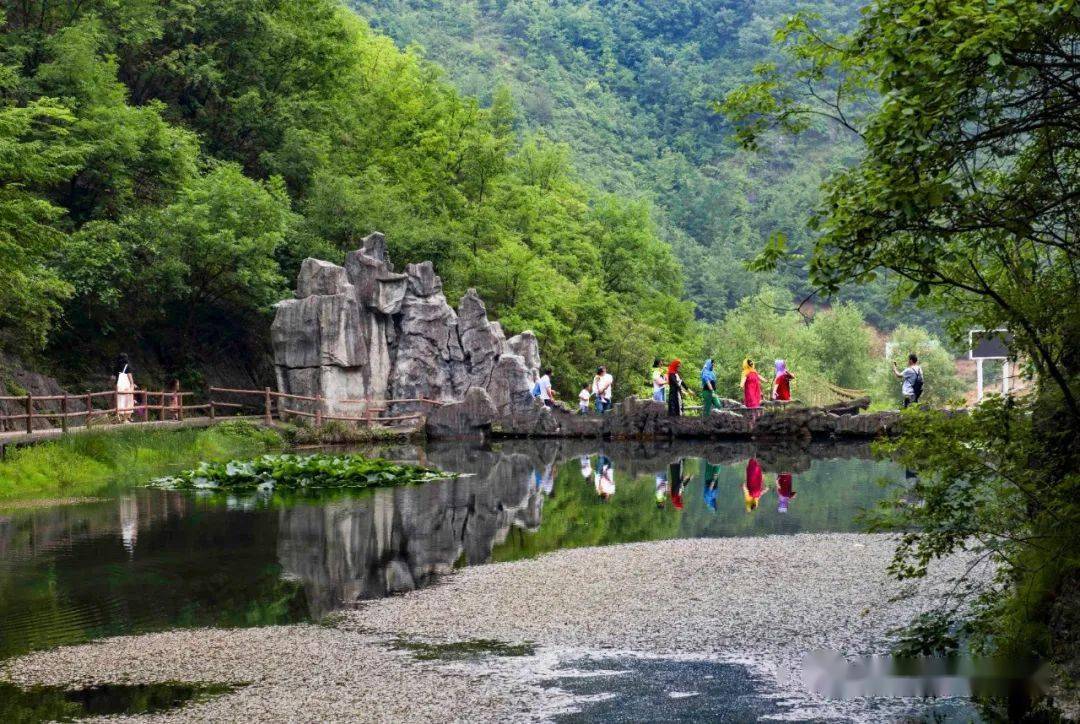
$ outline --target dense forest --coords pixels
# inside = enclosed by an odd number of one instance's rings
[[[510,332],[532,327],[543,340],[546,358],[567,377],[589,368],[600,355],[616,363],[622,354],[643,357],[694,340],[693,310],[683,298],[679,269],[668,245],[661,241],[644,202],[597,190],[574,173],[569,148],[522,130],[509,94],[495,94],[484,106],[447,84],[439,69],[369,29],[366,23],[336,1],[232,0],[228,2],[81,1],[5,3],[0,40],[0,351],[20,353],[72,380],[86,380],[120,350],[134,351],[193,382],[216,359],[245,360],[254,368],[264,356],[271,305],[286,294],[300,262],[309,254],[337,261],[373,228],[386,232],[398,264],[431,258],[444,278],[450,298],[475,285]]]
[[[508,89],[521,109],[523,128],[569,144],[578,171],[588,182],[618,194],[649,200],[661,235],[672,246],[682,266],[687,294],[700,318],[712,322],[766,285],[784,287],[800,300],[813,292],[804,263],[792,263],[767,275],[748,273],[744,266],[774,234],[783,234],[791,248],[808,251],[815,237],[806,222],[818,199],[818,188],[830,173],[852,163],[860,151],[859,139],[838,124],[823,121],[796,139],[775,135],[766,140],[767,154],[744,153],[732,140],[731,126],[715,108],[715,101],[751,78],[759,64],[786,62],[772,41],[792,13],[806,11],[818,14],[826,26],[842,32],[855,26],[863,0],[824,2],[820,0],[683,0],[676,2],[581,0],[351,0],[359,12],[401,44],[417,44],[425,55],[442,64],[457,87],[489,104],[500,90]],[[932,317],[906,304],[902,314],[893,305],[892,286],[885,277],[870,286],[842,290],[836,297],[854,301],[873,325],[891,330],[899,321],[933,323]]]

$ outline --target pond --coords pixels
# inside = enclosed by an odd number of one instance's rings
[[[457,567],[520,559],[563,548],[677,538],[858,531],[859,513],[888,494],[881,482],[903,482],[905,471],[891,463],[871,461],[866,446],[812,446],[810,450],[710,444],[645,445],[568,441],[555,442],[507,441],[490,450],[458,445],[389,448],[375,451],[392,459],[414,461],[466,475],[412,487],[377,489],[348,497],[294,502],[140,489],[114,499],[0,513],[0,657],[115,635],[197,626],[252,626],[316,620],[362,601],[426,586]]]

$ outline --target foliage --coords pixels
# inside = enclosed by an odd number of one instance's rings
[[[1080,483],[1073,450],[1046,460],[1046,434],[1061,418],[1040,403],[992,396],[969,415],[948,416],[933,412],[912,410],[904,413],[904,438],[882,445],[882,452],[921,474],[910,488],[883,510],[878,521],[887,527],[905,529],[890,570],[900,578],[921,577],[932,560],[959,551],[999,564],[997,578],[975,576],[965,584],[982,596],[968,631],[979,636],[974,643],[1023,654],[1048,653],[1049,608],[1044,603],[1058,579],[1078,563],[1071,541],[1080,516],[1075,500]],[[957,594],[943,602],[943,610],[950,614],[970,602],[963,594],[972,592],[960,586]]]
[[[829,291],[849,282],[870,282],[880,270],[902,277],[910,294],[954,315],[953,330],[1007,327],[1014,335],[1013,350],[1036,380],[1034,394],[1021,400],[990,399],[967,417],[907,412],[902,440],[885,448],[920,475],[906,505],[898,502],[901,522],[911,527],[899,546],[893,572],[902,577],[922,575],[931,559],[971,547],[999,565],[999,576],[974,609],[974,625],[986,646],[1069,658],[1076,653],[1057,649],[1046,625],[1056,606],[1050,602],[1080,577],[1070,541],[1078,527],[1076,439],[1080,438],[1080,278],[1077,274],[1080,115],[1076,39],[1080,33],[1080,7],[1075,0],[925,3],[906,0],[876,0],[852,33],[837,35],[807,17],[794,19],[782,37],[794,70],[789,83],[766,67],[757,82],[728,95],[725,107],[746,145],[755,145],[769,128],[799,131],[823,116],[861,136],[865,149],[861,162],[829,179],[814,222],[820,233],[811,262],[811,279]],[[766,249],[759,266],[772,267],[783,262],[784,248]],[[868,94],[880,98],[880,105],[866,103]],[[949,615],[961,609],[949,600]]]
[[[451,88],[438,68],[373,31],[336,1],[247,0],[173,3],[33,0],[8,6],[0,32],[0,171],[5,181],[0,201],[0,340],[3,349],[41,348],[74,378],[92,371],[119,351],[138,344],[176,372],[219,358],[241,359],[258,375],[271,309],[308,255],[338,261],[374,228],[386,232],[396,264],[432,259],[451,299],[474,285],[510,334],[532,328],[567,389],[607,355],[629,368],[650,353],[671,351],[694,335],[692,306],[682,302],[682,277],[644,202],[598,190],[577,178],[568,148],[522,127],[511,92],[495,88],[484,104]],[[625,322],[623,343],[644,351],[626,363],[611,336]]]
[[[105,432],[83,432],[65,436],[60,439],[12,451],[0,465],[0,500],[98,495],[105,492],[143,483],[155,475],[189,466],[200,460],[223,460],[246,454],[253,455],[280,447],[281,439],[273,433],[250,424],[233,422],[202,430],[171,430],[129,429]]]
[[[717,388],[721,395],[740,398],[741,362],[746,357],[753,359],[767,386],[771,385],[775,359],[784,359],[790,371],[796,375],[793,397],[816,404],[826,394],[825,383],[853,390],[869,390],[872,399],[894,409],[900,401],[899,388],[886,361],[873,348],[871,332],[857,307],[846,303],[818,311],[811,317],[804,317],[794,311],[790,295],[778,289],[766,288],[761,293],[745,299],[706,335],[703,356],[714,358],[717,372]],[[915,345],[912,349],[929,351],[926,375],[938,388],[927,385],[927,401],[942,405],[957,395],[962,385],[955,372],[951,356],[923,331],[900,326],[894,339]],[[683,375],[693,380],[688,371]]]
[[[875,402],[886,402],[890,409],[897,409],[902,402],[901,381],[893,373],[893,363],[901,370],[908,366],[907,358],[910,353],[917,354],[924,377],[924,390],[920,401],[930,406],[941,407],[955,403],[963,395],[967,384],[957,375],[953,355],[946,350],[940,341],[921,328],[901,325],[894,330],[889,340],[893,346],[893,355],[891,359],[880,359],[874,364],[871,388],[873,392],[872,397]]]
[[[756,65],[770,62],[781,74],[783,57],[769,43],[792,11],[816,11],[827,27],[848,30],[857,18],[861,2],[826,3],[819,0],[681,0],[677,3],[631,0],[625,2],[534,0],[491,2],[484,0],[349,0],[376,27],[403,44],[419,44],[429,56],[443,65],[459,88],[484,99],[508,91],[523,109],[521,122],[527,132],[539,132],[570,145],[576,164],[585,178],[603,188],[651,200],[662,237],[670,242],[683,266],[687,294],[701,319],[718,322],[727,310],[766,284],[782,286],[801,298],[811,292],[804,266],[793,263],[774,276],[748,274],[743,265],[766,239],[782,231],[792,249],[810,250],[815,237],[805,220],[819,198],[818,187],[831,171],[842,168],[857,156],[858,142],[821,124],[794,141],[773,135],[762,141],[773,153],[766,159],[739,151],[728,142],[724,119],[712,113],[714,96],[750,79]],[[874,325],[892,327],[891,283],[851,295]]]
[[[386,428],[365,426],[338,420],[327,420],[319,427],[301,422],[280,424],[277,428],[289,446],[315,446],[371,443],[387,441],[400,441],[408,432]]]
[[[234,460],[225,463],[204,462],[195,468],[176,475],[155,479],[152,486],[173,490],[191,490],[253,492],[271,492],[279,488],[294,493],[317,495],[328,489],[358,489],[372,487],[415,484],[448,477],[448,473],[407,465],[401,465],[356,454],[345,455],[314,454],[310,455],[281,454],[265,456],[248,461]]]

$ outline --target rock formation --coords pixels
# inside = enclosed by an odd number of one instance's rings
[[[404,273],[395,272],[387,254],[385,237],[377,232],[365,238],[361,248],[348,254],[344,267],[314,259],[306,259],[299,274],[295,298],[279,302],[271,331],[279,390],[293,395],[324,398],[323,411],[331,415],[358,416],[364,411],[363,403],[346,401],[421,399],[449,402],[462,401],[471,388],[485,389],[499,415],[530,409],[533,374],[541,364],[536,336],[527,331],[508,340],[498,322],[489,321],[484,303],[472,288],[461,298],[457,311],[448,302],[431,262],[407,265]],[[396,410],[428,409],[422,404],[396,404]]]

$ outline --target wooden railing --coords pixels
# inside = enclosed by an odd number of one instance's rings
[[[363,423],[367,426],[424,419],[424,412],[390,416],[378,414],[388,411],[392,405],[417,405],[440,406],[442,402],[424,398],[391,399],[387,400],[328,399],[320,395],[306,396],[277,392],[268,387],[262,390],[210,387],[210,417],[215,417],[218,408],[242,409],[258,409],[268,424],[272,423],[276,412],[278,419],[285,421],[290,416],[312,419],[317,428],[327,421],[337,421]],[[328,403],[335,405],[356,405],[363,414],[347,415],[325,412],[323,408]],[[249,404],[219,401],[216,395],[255,396],[261,398],[258,402]],[[312,403],[313,411],[297,409],[295,402]]]
[[[133,419],[141,418],[142,423],[150,421],[150,411],[157,411],[159,420],[164,420],[168,417],[183,422],[186,413],[208,408],[208,404],[184,404],[186,398],[190,397],[195,393],[183,391],[161,391],[135,390],[126,394],[112,390],[80,394],[0,396],[0,402],[18,402],[24,412],[17,414],[0,414],[0,421],[24,420],[26,434],[34,433],[34,420],[60,420],[60,430],[67,431],[73,418],[84,418],[84,425],[90,425],[94,418],[103,418],[109,415],[131,414]],[[35,403],[60,402],[60,410],[36,410]],[[133,396],[131,408],[120,409],[120,396],[125,394]],[[95,400],[107,398],[106,407],[94,407]],[[82,405],[83,410],[72,410],[77,405]]]
[[[59,420],[59,429],[64,432],[80,417],[84,426],[90,426],[95,419],[104,422],[108,417],[130,414],[133,423],[152,422],[152,412],[159,421],[173,420],[183,422],[185,418],[200,417],[215,420],[227,411],[235,413],[251,410],[262,417],[268,425],[276,418],[283,421],[291,417],[312,419],[316,428],[329,421],[360,423],[370,426],[391,424],[424,419],[424,412],[393,415],[386,415],[393,405],[426,406],[441,406],[442,402],[423,398],[376,400],[329,400],[321,396],[305,396],[282,393],[266,387],[261,390],[209,387],[207,401],[197,404],[187,404],[196,393],[188,391],[161,391],[139,390],[123,393],[112,390],[80,394],[0,396],[0,402],[15,402],[22,412],[14,414],[0,413],[0,422],[19,420],[26,434],[57,428],[55,421]],[[356,405],[358,412],[355,416],[324,412],[327,402],[335,406]],[[132,394],[133,406],[120,409],[121,395]],[[35,405],[59,402],[59,409],[36,409]],[[47,420],[48,427],[35,427],[35,421]],[[245,397],[258,399],[253,402],[236,402]],[[307,405],[311,410],[298,409]]]

